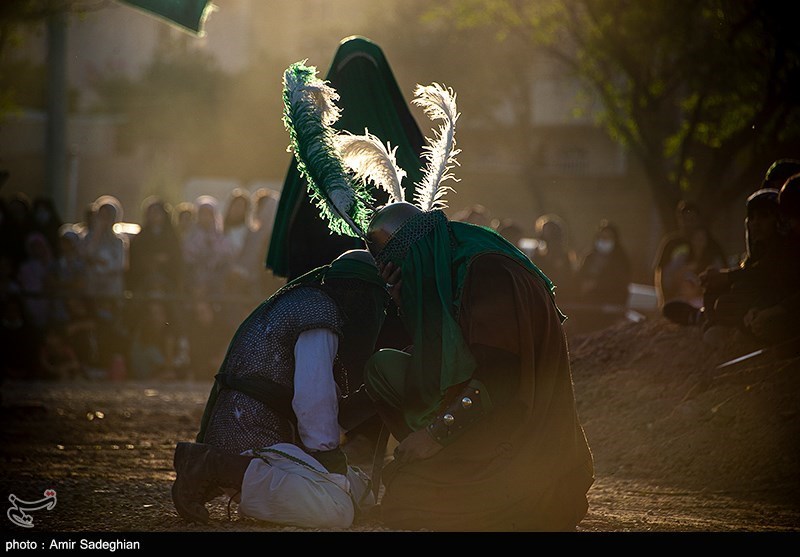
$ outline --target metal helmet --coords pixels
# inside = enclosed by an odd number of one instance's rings
[[[367,245],[372,255],[376,256],[385,248],[388,243],[397,232],[409,219],[424,212],[419,208],[408,202],[403,201],[388,204],[375,212],[370,222],[367,230],[366,239]]]
[[[372,254],[366,249],[353,249],[344,252],[337,257],[336,257],[335,261],[348,259],[362,262],[373,266],[377,266],[375,260]]]

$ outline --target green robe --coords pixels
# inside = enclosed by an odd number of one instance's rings
[[[398,467],[387,465],[383,479],[387,487],[381,502],[383,521],[392,528],[455,531],[557,531],[574,529],[588,510],[586,495],[594,479],[593,459],[577,414],[567,343],[561,316],[546,282],[534,271],[509,254],[493,252],[477,255],[467,264],[455,317],[466,347],[478,344],[516,355],[519,367],[507,375],[516,378],[512,397],[431,458]],[[476,360],[476,374],[488,363]]]

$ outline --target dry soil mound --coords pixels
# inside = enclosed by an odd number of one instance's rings
[[[800,392],[800,358],[781,357],[768,353],[722,369],[717,365],[758,348],[735,336],[716,348],[704,343],[699,328],[679,326],[659,317],[638,323],[622,323],[599,332],[570,339],[574,380],[579,412],[595,458],[598,475],[641,477],[666,486],[681,486],[800,505],[800,460],[799,456],[800,418],[798,403]]]

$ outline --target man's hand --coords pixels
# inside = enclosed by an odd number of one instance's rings
[[[424,429],[413,432],[407,436],[396,448],[394,452],[396,462],[400,465],[430,458],[438,453],[443,447]]]
[[[401,308],[401,292],[402,282],[401,275],[402,275],[400,267],[391,262],[388,262],[379,266],[379,270],[382,278],[385,281],[387,290],[397,307]]]

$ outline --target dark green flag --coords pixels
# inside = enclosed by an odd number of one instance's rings
[[[213,6],[210,0],[117,0],[123,3],[140,9],[166,20],[198,35],[204,35],[203,26],[205,21]]]

